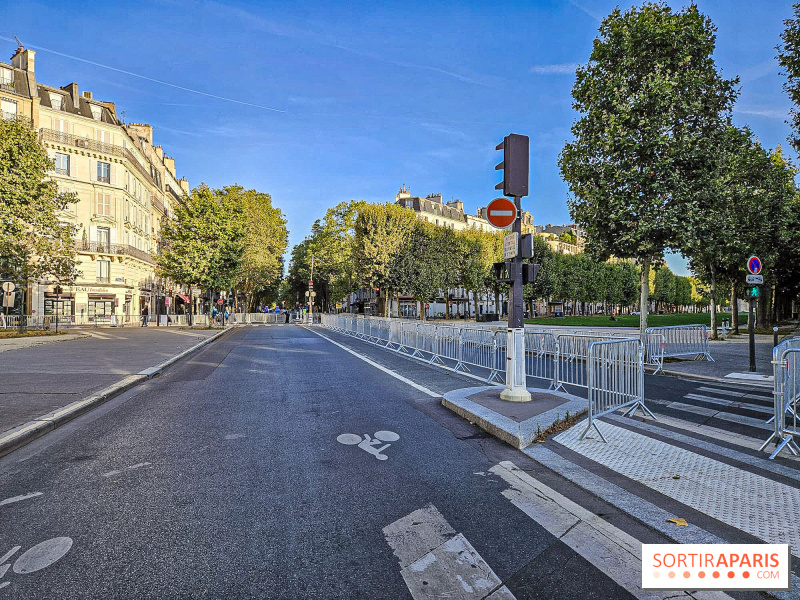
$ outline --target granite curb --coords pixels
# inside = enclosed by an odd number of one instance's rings
[[[37,438],[65,424],[96,407],[101,405],[146,381],[161,374],[163,370],[183,358],[216,340],[238,326],[234,326],[225,329],[207,338],[156,366],[148,368],[134,375],[130,375],[112,385],[89,396],[0,434],[0,458],[25,445]]]
[[[587,408],[587,400],[564,392],[547,391],[549,395],[563,397],[567,402],[533,417],[520,422],[470,400],[469,397],[479,393],[500,386],[481,386],[453,390],[445,393],[442,398],[442,405],[468,421],[475,424],[485,431],[516,448],[521,450],[532,444],[538,435],[552,425],[556,420],[565,418],[567,411],[576,414]],[[538,392],[543,390],[530,390]]]

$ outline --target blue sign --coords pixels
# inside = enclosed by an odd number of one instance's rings
[[[747,265],[748,271],[752,274],[759,274],[762,269],[762,264],[760,260],[757,256],[751,256],[748,260]]]

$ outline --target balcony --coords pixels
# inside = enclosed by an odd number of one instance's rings
[[[0,81],[0,89],[6,91],[15,93],[15,87],[14,80],[10,79],[2,78]]]
[[[76,245],[76,250],[82,252],[113,255],[126,255],[152,264],[156,263],[148,252],[138,249],[132,246],[120,244],[110,244],[102,242],[91,242],[79,241]]]
[[[154,196],[151,196],[152,204],[154,208],[164,215],[168,215],[165,207],[163,203],[158,199]]]
[[[0,111],[0,117],[5,121],[12,121],[21,120],[21,116],[16,113],[13,113],[5,111]]]
[[[156,187],[160,188],[160,187],[153,178],[150,174],[140,163],[136,157],[131,151],[126,148],[124,151],[124,155],[128,160],[146,180]]]
[[[40,131],[40,137],[42,141],[63,144],[95,151],[108,155],[124,157],[124,149],[119,146],[86,138],[63,132],[42,128]]]

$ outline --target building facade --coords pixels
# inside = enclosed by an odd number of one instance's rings
[[[88,90],[80,93],[76,82],[59,88],[37,83],[35,73],[35,52],[19,47],[10,64],[0,63],[0,101],[2,105],[2,118],[23,120],[34,126],[54,165],[51,175],[61,191],[75,193],[79,199],[60,215],[61,222],[76,226],[77,277],[74,286],[62,286],[62,293],[57,296],[54,289],[57,282],[41,281],[31,285],[27,310],[29,314],[57,315],[87,322],[107,322],[122,318],[135,319],[146,305],[151,313],[180,310],[188,298],[178,287],[156,278],[153,255],[157,252],[162,218],[171,218],[173,205],[189,190],[188,181],[177,177],[174,159],[165,155],[161,147],[154,144],[152,127],[146,124],[124,124],[118,117],[114,103],[96,100]]]

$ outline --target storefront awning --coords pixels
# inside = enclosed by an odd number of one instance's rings
[[[182,294],[176,294],[178,298],[180,298],[183,302],[188,303],[190,302],[190,298],[186,295]]]

